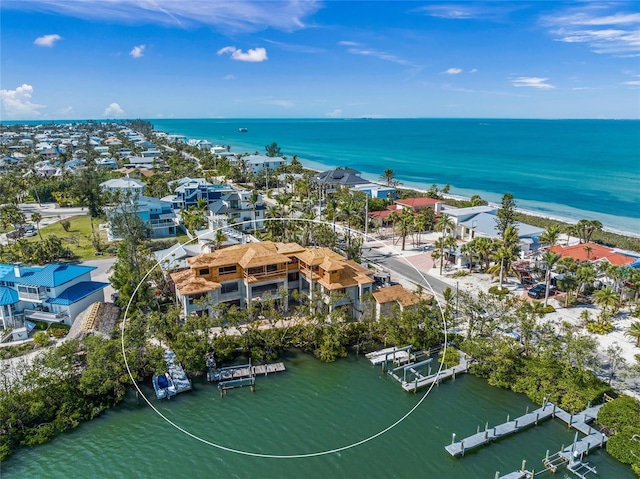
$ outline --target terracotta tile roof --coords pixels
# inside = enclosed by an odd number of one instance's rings
[[[594,262],[606,260],[612,264],[620,266],[633,263],[637,258],[619,253],[605,246],[594,243],[576,244],[578,245],[565,246],[557,245],[549,249],[554,252],[561,255],[570,257],[579,262],[588,261]],[[586,247],[590,247],[590,251],[587,252]]]
[[[413,293],[407,290],[401,285],[395,285],[375,290],[372,294],[376,302],[380,304],[384,304],[392,302],[398,302],[403,307],[411,306],[417,304],[419,301],[419,297]]]
[[[411,207],[415,209],[417,208],[433,206],[437,204],[443,204],[444,201],[427,197],[419,197],[417,198],[411,198],[396,200],[395,202],[398,204]]]
[[[214,290],[221,287],[221,283],[214,282],[202,277],[196,277],[195,270],[191,269],[177,272],[170,275],[175,284],[176,289],[183,295],[201,293]]]

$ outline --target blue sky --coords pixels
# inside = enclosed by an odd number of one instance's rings
[[[362,1],[259,1],[255,2],[202,0],[1,0],[0,94],[2,119],[201,118],[505,117],[510,118],[640,118],[640,2],[595,2],[517,1],[502,2]]]

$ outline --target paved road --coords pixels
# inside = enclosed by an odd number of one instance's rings
[[[394,275],[399,275],[416,284],[422,285],[429,290],[432,288],[439,299],[442,299],[443,291],[451,286],[447,283],[424,272],[420,272],[410,264],[409,260],[395,253],[382,251],[375,249],[370,250],[365,247],[362,254],[363,258],[370,262],[375,263],[390,271]]]

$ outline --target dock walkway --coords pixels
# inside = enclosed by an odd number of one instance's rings
[[[415,380],[407,381],[395,374],[395,369],[388,373],[401,382],[402,388],[406,391],[415,393],[419,389],[430,385],[435,382],[439,382],[445,379],[451,378],[455,379],[456,375],[468,372],[469,364],[466,355],[460,351],[459,354],[459,364],[453,367],[443,370],[438,373],[430,374],[424,376],[415,370],[415,368],[423,364],[427,364],[428,360],[414,365],[408,365],[404,367],[406,368],[415,375]]]
[[[249,378],[261,375],[267,375],[273,373],[281,372],[286,370],[285,366],[283,362],[267,364],[253,366],[249,364],[220,368],[216,370],[210,370],[207,374],[208,381],[229,381]]]
[[[466,451],[470,450],[519,431],[532,425],[537,425],[539,421],[551,417],[557,417],[573,428],[583,433],[586,437],[560,452],[568,460],[571,454],[575,453],[576,457],[588,452],[592,449],[603,445],[608,440],[606,436],[594,430],[589,424],[597,416],[600,406],[590,407],[578,414],[572,415],[550,402],[545,402],[542,407],[517,418],[498,425],[492,428],[485,427],[485,431],[479,432],[455,443],[455,434],[452,443],[444,448],[453,456],[463,455]]]
[[[163,355],[168,367],[168,372],[172,379],[177,393],[187,391],[192,389],[192,383],[188,378],[182,366],[177,362],[175,353],[168,348]]]
[[[402,348],[391,347],[365,354],[365,356],[374,366],[392,361],[397,364],[401,364],[409,362],[413,359],[415,359],[415,355],[411,354],[412,345],[401,347]]]

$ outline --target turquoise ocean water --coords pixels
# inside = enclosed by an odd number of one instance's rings
[[[365,178],[378,181],[382,170],[393,168],[403,186],[424,189],[435,183],[441,187],[449,182],[452,194],[467,196],[477,193],[491,202],[498,202],[505,192],[513,193],[520,208],[540,214],[574,221],[581,218],[598,219],[609,229],[640,235],[640,121],[578,120],[428,119],[318,119],[314,120],[210,119],[150,119],[157,130],[185,135],[189,138],[206,139],[215,144],[231,145],[233,151],[265,154],[265,145],[276,142],[287,157],[297,155],[305,166],[319,170],[347,165],[362,172]],[[239,127],[247,128],[249,132],[239,133]]]

